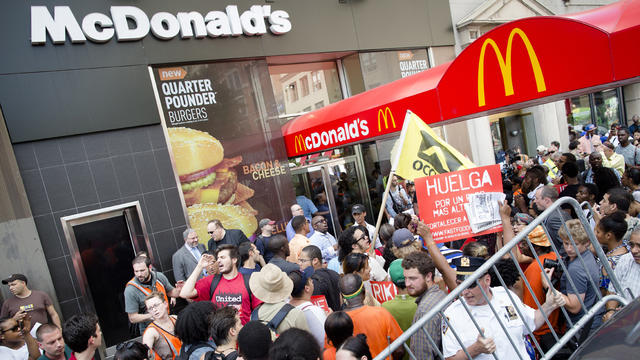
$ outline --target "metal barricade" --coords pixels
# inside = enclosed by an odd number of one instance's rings
[[[544,352],[535,337],[531,328],[523,321],[527,332],[542,359],[550,359],[566,344],[587,325],[591,325],[591,320],[609,300],[615,300],[624,305],[628,304],[632,298],[628,291],[623,290],[610,265],[605,254],[584,214],[581,206],[574,198],[564,197],[557,200],[546,210],[499,250],[476,271],[452,291],[441,301],[408,329],[389,346],[376,356],[374,360],[382,360],[388,357],[400,346],[404,346],[411,358],[417,360],[415,356],[405,342],[418,331],[423,331],[437,358],[444,359],[440,344],[436,344],[431,335],[424,329],[424,325],[435,316],[440,316],[443,321],[443,326],[447,326],[468,358],[471,358],[458,333],[451,325],[444,312],[448,306],[461,296],[462,292],[473,284],[480,285],[477,280],[492,269],[492,276],[496,275],[503,288],[507,287],[495,264],[506,256],[510,257],[516,266],[525,286],[525,290],[530,292],[548,327],[556,343],[548,351]],[[571,320],[567,311],[563,306],[559,309],[566,322],[568,331],[561,337],[554,328],[549,319],[549,314],[545,314],[542,309],[540,300],[535,296],[530,283],[526,278],[516,259],[513,248],[524,241],[531,251],[540,269],[544,269],[543,264],[527,236],[535,227],[545,222],[550,216],[554,215],[562,217],[561,205],[569,205],[573,208],[586,232],[600,262],[617,293],[622,295],[608,295],[603,297],[600,292],[598,283],[600,279],[593,279],[589,276],[589,285],[595,292],[597,299],[591,307],[587,308],[583,300],[577,296],[584,314],[575,324]],[[505,325],[488,298],[488,294],[480,287],[483,296],[498,321],[503,333],[521,360],[529,360],[521,354],[512,337],[506,329]],[[558,256],[558,261],[567,279],[567,288],[578,294],[574,280],[569,275],[568,269],[569,265]],[[460,302],[472,323],[479,333],[483,334],[482,328],[472,315],[468,305],[463,301]],[[524,319],[521,312],[514,299],[514,294],[507,290],[508,298],[522,320]],[[547,228],[543,226],[552,248],[556,254],[560,254],[549,233]],[[565,228],[572,246],[577,246],[564,220],[561,226]],[[586,271],[587,267],[582,256],[577,256],[577,260]],[[542,270],[542,275],[548,283],[552,283],[546,273]],[[495,351],[492,355],[494,359],[499,360]]]

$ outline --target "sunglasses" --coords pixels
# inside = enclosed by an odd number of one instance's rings
[[[12,332],[17,332],[21,330],[20,325],[16,325],[13,327],[8,329],[2,330],[1,329],[1,333]]]

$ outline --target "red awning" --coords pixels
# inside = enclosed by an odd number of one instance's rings
[[[361,141],[400,130],[407,109],[411,110],[427,123],[450,122],[558,100],[567,96],[599,88],[633,82],[640,74],[640,48],[637,44],[640,37],[640,0],[623,0],[616,3],[585,12],[566,16],[536,17],[518,20],[496,27],[471,44],[453,61],[365,92],[301,116],[284,125],[282,129],[288,155],[293,157]]]

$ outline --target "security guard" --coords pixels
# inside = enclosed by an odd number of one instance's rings
[[[524,338],[527,333],[526,323],[532,332],[545,322],[541,311],[533,309],[523,304],[516,294],[511,293],[512,303],[507,292],[511,291],[502,287],[490,287],[491,275],[485,274],[478,279],[479,286],[474,284],[464,290],[461,297],[450,305],[444,313],[450,325],[456,332],[471,357],[475,359],[493,359],[492,353],[495,352],[499,359],[518,359],[518,351],[523,359],[529,359]],[[467,359],[466,355],[447,323],[443,319],[442,328],[442,338],[443,354],[447,360],[456,359]],[[484,264],[485,260],[481,258],[464,256],[451,261],[456,267],[458,285],[470,275]],[[545,314],[549,314],[557,308],[564,305],[564,300],[559,292],[548,290],[546,300],[542,306]],[[464,308],[462,301],[466,303],[473,317],[483,332],[482,336],[478,331]],[[512,346],[502,328],[499,321],[503,322],[517,349]],[[483,295],[480,288],[481,286],[499,317],[495,316]]]

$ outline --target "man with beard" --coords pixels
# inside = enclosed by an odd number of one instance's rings
[[[181,297],[193,299],[197,301],[211,301],[218,308],[226,306],[233,306],[238,309],[243,326],[248,321],[251,313],[261,302],[251,292],[249,284],[249,277],[246,277],[238,271],[239,252],[236,246],[226,244],[219,247],[216,252],[215,259],[211,255],[207,254],[203,255],[193,272],[185,282],[180,294]],[[197,281],[199,274],[213,261],[218,261],[219,270],[219,274],[209,276]]]
[[[125,303],[125,310],[128,315],[129,321],[133,324],[137,323],[141,334],[153,318],[146,310],[144,302],[145,298],[155,290],[163,294],[169,304],[168,297],[178,297],[180,293],[180,289],[178,285],[174,288],[163,273],[152,271],[151,260],[146,256],[137,256],[132,262],[134,276],[127,284],[124,291]],[[170,309],[167,305],[167,313]]]
[[[493,359],[492,352],[500,359],[529,358],[523,335],[527,333],[527,327],[533,331],[541,326],[544,322],[544,317],[541,309],[535,310],[523,304],[518,297],[513,295],[509,296],[508,290],[502,287],[490,287],[492,276],[485,272],[475,283],[463,290],[460,298],[452,303],[443,313],[449,321],[442,323],[442,345],[444,357],[448,360],[466,359],[467,355],[456,338],[458,337],[471,357],[475,359]],[[453,260],[456,267],[457,281],[460,284],[470,276],[484,264],[486,259],[464,256]],[[541,306],[545,314],[549,314],[556,309],[565,304],[565,300],[561,293],[550,288],[546,294],[546,300]],[[465,309],[466,304],[482,332],[480,334]],[[505,325],[509,336],[503,330],[501,323]],[[515,342],[513,347],[510,342],[510,337]],[[492,306],[487,306],[487,298]],[[497,315],[493,313],[492,308],[496,311]],[[454,329],[457,337],[453,333]],[[551,276],[552,272],[547,273]]]
[[[211,238],[208,242],[208,249],[210,252],[214,252],[223,245],[232,245],[238,247],[240,243],[249,241],[245,234],[241,230],[235,229],[225,229],[220,220],[215,219],[210,221],[207,226],[207,231]]]
[[[409,253],[402,261],[402,265],[405,285],[407,292],[410,296],[416,297],[417,308],[413,318],[413,324],[417,321],[433,307],[437,305],[446,295],[438,286],[434,281],[435,266],[429,255],[423,252],[416,252]],[[418,331],[410,339],[410,347],[414,355],[416,355],[418,360],[432,359],[436,358],[436,353],[430,344],[427,336],[423,331]],[[433,316],[423,328],[429,334],[436,344],[440,344],[441,332],[441,315]]]

